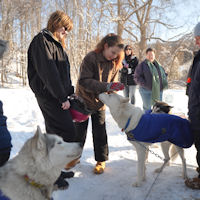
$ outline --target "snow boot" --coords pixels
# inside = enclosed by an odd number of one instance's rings
[[[196,177],[196,178],[187,179],[185,182],[185,185],[190,188],[193,189],[195,189],[200,190],[200,177]]]
[[[54,184],[54,190],[64,190],[68,188],[69,186],[68,182],[64,180],[64,178],[60,175]]]
[[[74,177],[74,172],[72,171],[67,172],[63,171],[61,171],[61,175],[60,175],[63,179],[70,178]]]
[[[105,166],[105,161],[103,162],[97,162],[97,163],[94,169],[94,173],[97,174],[102,174],[104,172]]]

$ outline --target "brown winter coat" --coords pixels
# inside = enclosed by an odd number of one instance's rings
[[[117,82],[118,80],[118,74],[119,70],[115,68],[115,62],[106,60],[102,53],[97,53],[93,51],[89,53],[88,53],[83,60],[83,61],[80,68],[80,73],[76,89],[76,94],[84,99],[85,102],[88,108],[95,111],[105,109],[104,105],[98,98],[98,94],[102,93],[107,91],[107,87],[108,83],[113,82]]]

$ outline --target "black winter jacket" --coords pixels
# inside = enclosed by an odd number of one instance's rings
[[[56,41],[53,37],[52,33],[45,29],[35,36],[30,45],[28,51],[28,76],[29,84],[31,88],[35,95],[39,97],[43,97],[49,99],[53,98],[57,99],[61,103],[66,101],[68,96],[74,93],[74,88],[71,83],[70,70],[70,66],[67,55],[64,50],[60,42]]]
[[[9,152],[10,151],[12,146],[11,141],[11,137],[10,133],[7,128],[7,122],[6,124],[7,117],[3,115],[3,104],[1,100],[0,103],[0,154]]]
[[[195,57],[191,68],[190,74],[191,82],[187,92],[188,92],[189,101],[188,102],[188,113],[191,123],[191,128],[195,131],[200,131],[200,49],[199,51]]]
[[[136,68],[138,64],[138,60],[137,57],[134,56],[129,59],[124,59],[123,63],[123,67],[120,72],[121,72],[120,82],[124,84],[126,86],[132,85],[136,85],[136,82],[134,80],[134,75],[133,77]],[[128,68],[125,67],[126,64],[128,64]]]

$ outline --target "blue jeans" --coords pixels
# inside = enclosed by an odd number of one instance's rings
[[[125,97],[126,97],[130,98],[131,102],[131,104],[133,104],[134,106],[135,102],[135,97],[136,85],[132,85],[128,86],[126,85],[123,91]]]
[[[139,92],[142,98],[143,104],[143,108],[146,112],[146,110],[150,110],[151,108],[151,107],[152,91],[150,90],[148,90],[142,87],[140,87],[139,90]],[[161,91],[160,94],[160,99],[158,100],[162,101],[163,93],[163,91]]]

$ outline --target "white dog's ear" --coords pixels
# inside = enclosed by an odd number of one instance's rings
[[[121,98],[121,103],[128,103],[129,102],[129,98],[123,98],[122,100]]]
[[[43,135],[39,126],[37,126],[37,130],[36,130],[34,138],[36,141],[36,146],[39,150],[44,148],[45,147],[44,140],[44,135]]]

